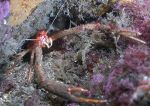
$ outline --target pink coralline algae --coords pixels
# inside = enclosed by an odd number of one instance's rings
[[[116,9],[120,10],[119,11],[123,9],[124,10],[125,10],[128,15],[132,17],[131,18],[133,21],[131,26],[133,30],[136,30],[140,32],[141,34],[140,38],[142,38],[142,39],[147,41],[148,43],[150,40],[150,30],[149,32],[150,28],[150,8],[149,10],[150,6],[150,0],[135,0],[131,3],[127,4],[120,4],[119,1],[116,5]]]
[[[109,97],[113,98],[114,102],[117,106],[131,106],[131,102],[133,94],[136,89],[140,84],[140,76],[143,75],[150,75],[150,48],[146,46],[140,45],[142,46],[129,46],[125,51],[123,59],[118,61],[112,70],[112,71],[109,75],[107,80],[107,84],[104,87],[105,95]]]
[[[10,7],[10,1],[8,0],[0,0],[0,21],[7,17],[9,15]]]
[[[104,79],[104,76],[101,74],[96,74],[92,76],[91,83],[93,85],[98,85],[102,83]]]

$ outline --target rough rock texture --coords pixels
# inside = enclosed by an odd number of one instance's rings
[[[95,46],[93,46],[97,37],[99,38],[97,46],[102,46],[106,43],[105,41],[101,42],[101,37],[105,34],[96,34],[100,32],[85,31],[71,36],[65,37],[55,42],[49,50],[45,49],[43,50],[44,54],[43,63],[43,67],[47,78],[52,79],[57,81],[61,81],[65,83],[79,86],[91,89],[92,93],[92,87],[89,83],[93,73],[95,74],[99,72],[101,67],[98,63],[99,61],[104,62],[100,59],[103,57],[107,62],[107,58],[102,56],[97,56],[106,51],[96,50],[96,49],[91,53]],[[28,6],[27,10],[23,10],[21,3],[27,3],[27,1],[22,2],[22,0],[18,3],[17,8],[13,7],[11,8],[15,9],[11,11],[15,13],[10,16],[11,22],[14,25],[19,25],[11,27],[9,22],[6,24],[1,24],[0,31],[0,38],[2,39],[0,43],[0,65],[2,69],[1,73],[11,66],[15,63],[8,57],[11,57],[23,48],[22,47],[28,38],[29,38],[36,34],[37,30],[43,29],[47,29],[51,21],[59,10],[56,8],[60,8],[63,3],[61,0],[46,0],[38,5],[37,5],[41,0],[34,3],[32,2],[36,0],[30,0]],[[51,94],[47,94],[47,92],[42,89],[37,89],[38,85],[35,83],[36,79],[32,80],[28,82],[27,76],[30,69],[31,69],[33,74],[33,68],[29,64],[29,56],[26,57],[28,58],[19,62],[17,66],[13,68],[12,72],[8,75],[6,75],[5,81],[9,80],[13,81],[14,85],[13,89],[10,89],[9,93],[1,93],[3,94],[0,98],[0,102],[2,106],[20,106],[18,105],[25,106],[23,105],[30,106],[60,106],[62,100]],[[53,30],[66,28],[66,18],[63,14],[64,11],[62,11],[55,22]],[[77,20],[81,18],[82,13],[90,14],[90,12],[84,10],[89,9],[85,6],[90,2],[85,1],[85,5],[83,1],[77,1],[72,1],[78,3],[78,8],[84,9],[78,13],[74,15],[78,15]],[[18,16],[19,12],[25,13],[22,17]],[[31,9],[36,6],[38,7],[31,13]],[[73,7],[65,7],[64,10],[66,10]],[[97,97],[101,97],[100,92],[98,92]],[[92,58],[97,58],[98,61],[93,60]],[[16,0],[11,2],[14,3],[18,1]],[[83,5],[80,6],[80,2],[82,2]],[[92,37],[93,33],[96,37]],[[110,60],[108,64],[112,64]],[[62,104],[67,105],[67,102]],[[91,13],[91,14],[92,17],[94,13]],[[109,53],[113,55],[113,52]],[[94,64],[91,68],[91,64]],[[52,100],[58,100],[55,102]],[[106,46],[106,47],[112,47],[110,46]],[[86,56],[90,54],[87,58]],[[69,13],[71,14],[71,10]],[[91,61],[91,63],[87,62]],[[95,96],[91,96],[91,97],[95,97]]]
[[[9,21],[10,24],[13,25],[19,25],[20,24],[29,16],[39,3],[40,3],[44,0],[10,0],[11,2],[11,15]]]
[[[34,36],[38,30],[44,29],[48,29],[50,24],[54,19],[57,13],[63,4],[65,0],[11,0],[12,6],[11,14],[10,18],[6,24],[0,22],[0,86],[4,89],[0,89],[0,105],[3,106],[87,106],[87,104],[80,104],[63,102],[62,98],[60,98],[46,91],[38,86],[37,79],[33,74],[34,70],[32,66],[29,61],[30,56],[28,55],[26,56],[20,61],[17,64],[11,71],[10,75],[4,75],[4,71],[14,65],[13,59],[15,54],[24,49],[28,39]],[[126,42],[120,43],[122,42],[114,42],[118,38],[112,37],[112,33],[105,31],[81,31],[81,33],[63,37],[62,39],[59,39],[53,43],[53,46],[49,49],[43,49],[43,63],[42,65],[47,79],[51,79],[62,82],[64,83],[82,87],[89,89],[89,93],[82,96],[94,98],[106,99],[105,98],[102,84],[103,86],[106,82],[112,67],[121,56],[123,56],[123,51],[127,45],[126,46]],[[99,21],[99,20],[103,23],[109,23],[110,21],[116,23],[118,28],[127,27],[131,24],[130,19],[126,13],[126,12],[122,10],[119,15],[115,16],[113,12],[106,14],[116,0],[67,0],[66,4],[51,27],[49,34],[53,31],[65,29],[76,26],[76,25],[88,23],[96,20]],[[29,81],[28,77],[29,71],[31,76]],[[122,0],[122,3],[126,3],[126,0]],[[101,17],[103,14],[105,18]]]

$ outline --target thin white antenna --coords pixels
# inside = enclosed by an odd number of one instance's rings
[[[49,31],[57,18],[59,14],[62,10],[65,4],[66,0],[65,0],[62,6],[61,6],[54,19],[50,25],[47,31],[48,33]]]
[[[18,49],[21,48],[22,44],[26,41],[36,41],[38,39],[25,39],[23,40],[19,43],[17,47]]]

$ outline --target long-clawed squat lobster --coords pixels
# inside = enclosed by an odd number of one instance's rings
[[[146,42],[132,36],[131,35],[139,34],[137,33],[124,30],[120,30],[112,29],[111,26],[107,25],[103,25],[99,23],[90,23],[92,24],[88,24],[82,25],[64,30],[54,33],[49,36],[47,35],[47,31],[43,30],[39,31],[36,36],[35,40],[33,41],[33,45],[30,46],[30,47],[23,51],[19,53],[18,53],[17,57],[18,56],[17,60],[20,60],[23,56],[29,52],[31,53],[31,57],[30,60],[31,64],[33,64],[36,76],[37,76],[39,83],[40,86],[51,93],[55,94],[67,100],[74,102],[94,103],[106,103],[107,101],[108,100],[103,100],[88,98],[78,97],[73,94],[75,92],[88,92],[88,90],[78,87],[73,86],[58,82],[59,81],[47,80],[46,79],[42,66],[42,59],[43,57],[42,52],[42,48],[46,46],[46,47],[50,48],[52,46],[53,42],[54,41],[65,36],[70,35],[81,32],[81,31],[86,30],[107,30],[117,34],[123,37],[125,37],[133,40],[142,43],[146,44]],[[34,64],[33,61],[33,60],[35,60]]]

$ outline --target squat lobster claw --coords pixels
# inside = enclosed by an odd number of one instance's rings
[[[146,42],[137,38],[131,35],[140,34],[138,33],[129,31],[119,30],[120,31],[111,28],[109,25],[103,25],[99,23],[90,23],[92,24],[88,24],[79,26],[65,30],[64,30],[54,33],[51,34],[51,37],[49,37],[47,31],[43,30],[38,31],[37,35],[36,36],[36,40],[35,38],[34,45],[36,46],[40,46],[42,48],[46,46],[48,48],[49,48],[53,45],[53,41],[57,40],[58,39],[63,37],[64,36],[70,35],[76,33],[78,33],[83,30],[91,30],[98,29],[96,30],[100,29],[109,30],[114,30],[114,32],[122,36],[123,37],[130,39],[134,41],[141,42],[139,43],[146,44]]]

